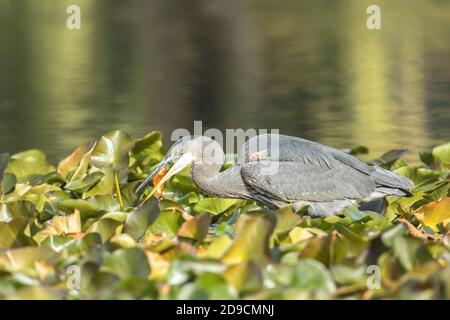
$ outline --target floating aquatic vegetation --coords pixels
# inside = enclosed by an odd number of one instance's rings
[[[391,151],[372,162],[410,178],[416,183],[412,198],[389,197],[387,211],[384,215],[351,207],[341,217],[313,218],[294,212],[288,206],[272,213],[250,201],[212,198],[201,194],[185,170],[167,182],[159,200],[153,198],[138,207],[134,191],[139,182],[165,155],[161,132],[152,132],[135,142],[126,132],[114,131],[83,145],[56,166],[48,162],[43,151],[29,150],[14,155],[0,154],[0,298],[85,299],[156,299],[161,298],[184,299],[231,299],[242,298],[265,299],[349,298],[450,298],[450,209],[449,184],[450,142],[420,154],[422,165],[412,166],[399,159],[405,150]],[[348,150],[354,154],[369,152],[364,146]]]

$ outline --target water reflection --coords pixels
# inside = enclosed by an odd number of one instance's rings
[[[65,8],[75,1],[28,1],[3,0],[0,4],[0,18],[4,27],[0,29],[0,71],[0,150],[14,152],[33,147],[44,149],[53,159],[58,159],[83,142],[110,130],[120,128],[138,137],[151,130],[160,129],[168,136],[174,128],[185,127],[191,130],[194,120],[204,120],[204,127],[229,128],[279,128],[282,133],[301,136],[338,147],[346,147],[361,144],[369,146],[374,157],[391,148],[407,147],[415,151],[449,139],[450,33],[450,3],[446,1],[377,1],[382,9],[382,31],[370,31],[365,28],[366,8],[372,2],[363,0],[329,1],[244,1],[108,0],[78,0],[82,13],[82,31],[70,31],[65,28]]]

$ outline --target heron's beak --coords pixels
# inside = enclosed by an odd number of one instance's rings
[[[162,160],[152,172],[138,187],[135,192],[136,197],[139,199],[143,192],[144,192],[145,188],[152,180],[154,176],[158,174],[161,170],[163,170],[166,165],[172,161],[172,156],[168,156]]]
[[[180,157],[182,158],[177,160],[169,170],[154,187],[152,191],[149,194],[144,200],[142,203],[146,202],[147,200],[151,198],[160,187],[162,185],[169,179],[173,176],[181,171],[193,162],[194,158],[192,154],[188,153],[187,153]],[[154,170],[154,175],[152,171],[152,173],[149,177],[153,175],[154,176],[160,170],[156,171],[157,170],[159,166]]]

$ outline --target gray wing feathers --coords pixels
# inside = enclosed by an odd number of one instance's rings
[[[388,188],[408,190],[412,187],[412,182],[406,178],[376,166],[372,167],[349,154],[321,144],[295,137],[280,135],[272,139],[274,135],[267,134],[254,137],[242,146],[237,158],[238,164],[242,165],[241,173],[245,182],[258,191],[274,199],[289,202],[301,200],[310,201],[331,201],[343,199],[356,199],[368,197],[379,186]],[[256,160],[269,160],[278,162],[279,170],[273,175],[263,175],[261,165]],[[278,148],[278,152],[271,146],[275,143]]]
[[[322,167],[293,162],[278,162],[279,168],[277,173],[272,175],[264,174],[261,167],[258,163],[248,163],[242,166],[241,173],[245,182],[258,191],[275,199],[287,202],[292,202],[301,200],[308,201],[332,201],[342,199],[357,199],[369,196],[375,187],[375,183],[369,176],[340,164],[333,169],[324,170]]]
[[[346,153],[321,144],[300,138],[281,135],[278,136],[277,140],[272,138],[273,135],[265,134],[250,138],[241,148],[237,158],[237,163],[242,164],[254,161],[253,154],[258,153],[266,159],[277,161],[290,161],[313,165],[319,165],[320,167],[330,169],[342,163],[359,171],[369,175],[371,171],[368,165],[356,158]],[[277,155],[272,146],[274,144],[278,144],[278,153]]]
[[[370,166],[353,156],[344,152],[330,147],[321,145],[322,149],[323,148],[330,153],[333,158],[350,167],[366,174],[369,175],[371,171]]]
[[[258,154],[258,160],[268,159],[276,161],[290,161],[314,165],[318,164],[325,168],[331,168],[336,161],[333,157],[322,149],[321,145],[310,141],[294,137],[279,135],[274,141],[271,137],[274,135],[259,135],[249,140],[242,146],[237,158],[237,163],[242,164],[256,160],[255,154]]]
[[[373,166],[369,168],[371,169],[371,174],[375,181],[377,185],[393,188],[405,190],[410,190],[413,186],[413,182],[409,179],[403,176],[398,175],[395,173],[384,169],[378,166]]]

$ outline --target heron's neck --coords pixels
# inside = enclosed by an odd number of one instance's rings
[[[244,182],[240,173],[241,167],[238,165],[234,165],[227,169],[221,172],[220,171],[221,166],[214,168],[209,168],[206,166],[198,165],[194,164],[191,171],[191,177],[196,184],[203,192],[217,197],[226,198],[248,199],[252,199],[251,192]]]
[[[194,162],[191,172],[191,176],[193,180],[202,191],[215,196],[222,196],[224,190],[223,189],[224,186],[220,182],[219,176],[221,175],[220,170],[222,164],[205,165],[207,164],[198,164]]]

